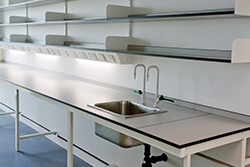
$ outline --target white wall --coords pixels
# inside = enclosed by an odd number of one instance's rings
[[[250,64],[230,64],[171,59],[152,57],[137,56],[133,55],[133,63],[128,65],[122,65],[106,64],[97,62],[39,54],[27,54],[22,52],[12,51],[5,51],[5,61],[12,62],[77,76],[89,79],[127,87],[134,89],[142,89],[142,71],[138,71],[137,81],[133,79],[133,69],[135,64],[143,63],[147,66],[155,64],[160,67],[160,93],[171,97],[224,109],[243,114],[250,115],[249,103],[250,97]],[[250,22],[248,18],[229,18],[225,18],[194,19],[181,20],[181,19],[163,22],[141,22],[132,24],[132,34],[135,39],[130,41],[131,44],[178,47],[218,49],[227,50],[231,49],[232,43],[235,38],[249,38],[250,34],[248,30]],[[94,135],[94,122],[79,117],[75,117],[75,143],[108,162],[117,164],[121,167],[130,166],[140,166],[143,154],[143,147],[139,147],[130,149],[122,149],[99,138]],[[47,127],[59,131],[60,135],[66,136],[65,117],[65,111],[28,95],[22,94],[22,108],[23,112],[35,120]],[[134,0],[133,5],[137,7],[143,7],[149,9],[154,13],[179,10],[202,9],[224,8],[233,7],[235,1],[231,0],[212,0],[208,1],[204,0],[154,0],[148,1],[138,0]],[[118,23],[102,24],[97,24],[69,25],[69,37],[81,42],[94,42],[103,43],[106,35],[118,35],[125,36],[129,34],[128,31],[127,23]],[[86,0],[69,2],[69,6],[68,11],[76,17],[86,17],[103,16],[105,12],[105,5],[109,3],[128,5],[130,1]],[[44,35],[53,33],[58,34],[64,34],[64,26],[59,26],[30,26],[30,36],[38,43],[44,40]],[[42,7],[30,8],[29,13],[31,18],[36,21],[43,20],[45,11],[64,11],[64,4]],[[12,90],[5,90],[6,86],[0,85],[1,92],[4,92],[4,96],[0,95],[0,99],[14,107]],[[25,25],[18,28],[14,27],[2,28],[1,33],[6,38],[13,33],[26,33]],[[201,162],[203,167],[216,166],[201,158],[194,157],[193,167],[198,167]],[[147,92],[155,92],[155,76],[154,71],[151,71],[150,80],[147,85]],[[178,167],[182,165],[182,161],[179,159],[170,155],[169,167]],[[1,15],[1,20],[7,21],[12,12],[9,11]],[[16,14],[25,15],[25,10],[18,10],[13,12]],[[154,148],[153,153],[157,154],[162,152]],[[164,166],[161,162],[157,167]],[[96,164],[92,160],[90,163]]]
[[[42,55],[26,55],[11,51],[10,55],[5,57],[9,61],[21,63],[46,69],[65,73],[112,84],[137,89],[142,89],[142,71],[139,72],[137,80],[133,80],[133,69],[135,64],[139,63],[143,63],[148,66],[155,64],[160,67],[160,93],[164,95],[180,99],[228,110],[248,115],[250,114],[248,103],[250,96],[250,88],[247,87],[250,83],[250,64],[230,64],[206,62],[183,60],[179,60],[138,56],[134,56],[134,64],[126,65],[120,65],[108,64],[90,61],[66,58],[60,58],[56,56]],[[147,91],[154,93],[155,89],[155,72],[151,71],[150,79],[147,85]]]

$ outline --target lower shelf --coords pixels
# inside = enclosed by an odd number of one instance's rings
[[[169,58],[182,59],[204,61],[209,61],[225,63],[250,63],[250,57],[248,53],[250,53],[250,39],[234,39],[232,50],[224,50],[202,49],[185,48],[163,47],[148,46],[130,45],[128,43],[128,37],[107,37],[105,43],[90,43],[76,42],[61,40],[60,39],[65,37],[63,36],[46,35],[46,43],[36,42],[27,40],[26,38],[21,35],[15,35],[14,43],[11,39],[9,40],[3,40],[0,44],[0,49],[6,49],[45,54],[78,58],[83,59],[105,62],[113,63],[118,64],[131,64],[133,55],[149,56]]]
[[[181,48],[160,47],[137,46],[133,45],[129,45],[128,47],[128,51],[125,51],[135,54],[146,55],[153,56],[157,56],[169,58],[186,59],[195,60],[208,61],[212,61],[230,63],[231,61],[231,54],[232,52],[228,50],[217,50],[201,49]]]
[[[112,63],[117,64],[128,64],[131,62],[131,58],[128,56],[121,55],[114,52],[110,52],[103,50],[86,49],[80,48],[66,47],[68,46],[41,45],[25,43],[2,42],[0,42],[0,43],[0,49],[4,49],[20,51],[28,52],[32,53],[36,53],[53,55],[65,57],[69,57],[95,61]]]

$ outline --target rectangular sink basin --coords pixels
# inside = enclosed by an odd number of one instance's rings
[[[137,103],[130,101],[126,100],[123,100],[119,101],[114,101],[110,102],[96,103],[93,105],[87,105],[94,108],[111,114],[125,119],[128,118],[130,118],[142,116],[146,115],[159,113],[166,112],[157,108],[149,107]]]
[[[95,134],[100,137],[110,142],[123,148],[129,148],[144,144],[142,142],[131,137],[122,133],[116,131],[112,129],[102,125],[98,123],[95,123]]]
[[[115,101],[109,102],[98,103],[91,105],[87,105],[89,106],[96,109],[100,110],[125,119],[130,118],[142,116],[164,112],[167,112],[161,110],[157,108],[148,107],[140,104],[138,104],[128,100],[123,100],[119,101]],[[136,146],[141,145],[144,143],[131,137],[107,127],[97,123],[95,123],[95,134],[100,137],[111,142],[112,143],[124,148],[128,148]]]

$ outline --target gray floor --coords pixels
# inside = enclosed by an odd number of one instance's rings
[[[52,142],[44,137],[38,137],[27,139],[20,141],[20,152],[15,152],[14,136],[15,126],[13,117],[9,115],[0,116],[0,167],[67,167],[67,154],[66,150]],[[33,130],[33,129],[22,123],[20,123],[21,135],[37,132]],[[74,156],[74,167],[91,167],[90,165],[78,158]]]

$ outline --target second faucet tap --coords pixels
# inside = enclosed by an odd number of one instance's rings
[[[149,78],[149,73],[150,69],[155,68],[157,72],[157,78],[156,83],[157,81],[156,85],[155,100],[155,102],[154,107],[158,107],[157,98],[158,100],[159,94],[159,68],[155,65],[151,65],[153,66],[148,67],[147,72],[147,82]]]
[[[134,68],[134,79],[136,79],[136,75],[137,75],[136,71],[138,67],[142,67],[144,70],[143,86],[143,91],[141,92],[139,91],[141,95],[142,93],[142,104],[145,105],[146,103],[145,99],[146,97],[146,66],[143,64],[137,64]],[[157,71],[157,83],[156,88],[155,99],[155,103],[156,101],[157,101],[159,94],[159,68],[155,65],[151,65],[153,66],[148,67],[147,72],[147,82],[149,78],[149,72],[151,68],[155,68]],[[156,103],[154,105],[154,107],[157,107],[157,104]]]

